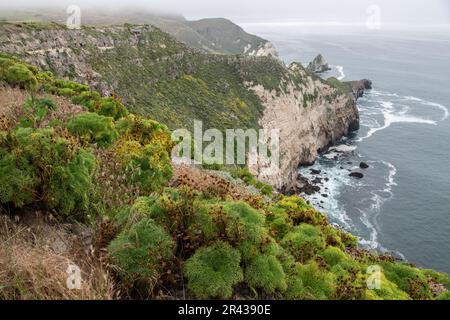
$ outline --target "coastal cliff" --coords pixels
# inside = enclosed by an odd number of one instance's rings
[[[268,172],[257,166],[250,168],[257,177],[281,190],[287,191],[292,189],[298,175],[297,170],[298,166],[313,163],[320,151],[334,143],[350,132],[359,129],[359,114],[356,104],[356,99],[350,95],[340,93],[338,89],[326,84],[322,79],[308,77],[307,72],[296,63],[289,67],[290,72],[299,76],[306,80],[299,89],[290,83],[285,90],[279,94],[268,90],[259,85],[250,88],[260,97],[265,109],[260,124],[267,130],[280,128],[280,144],[281,156],[280,163],[281,167],[279,171],[273,172]]]

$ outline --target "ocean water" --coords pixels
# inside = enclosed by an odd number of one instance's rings
[[[322,193],[328,194],[327,199],[320,194],[307,198],[327,214],[331,220],[359,236],[363,245],[369,248],[394,252],[420,267],[431,268],[450,273],[450,31],[449,27],[394,28],[387,30],[372,31],[362,28],[337,26],[332,28],[291,24],[243,24],[244,28],[273,42],[285,62],[299,61],[305,64],[312,60],[318,53],[322,53],[334,69],[323,77],[335,76],[342,80],[372,79],[374,88],[358,101],[361,118],[361,129],[351,137],[342,141],[346,153],[333,151],[321,156],[313,167],[322,171],[320,178],[329,177],[322,187]],[[362,172],[366,176],[360,180],[349,177],[349,170]],[[368,163],[370,168],[366,170],[358,169],[361,161]],[[301,168],[300,172],[311,178],[310,168]]]

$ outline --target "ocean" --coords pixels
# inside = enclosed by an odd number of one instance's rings
[[[321,171],[319,177],[324,178],[321,193],[306,198],[328,215],[330,220],[359,236],[361,244],[368,248],[393,252],[419,267],[431,268],[450,273],[450,121],[449,117],[450,99],[450,27],[442,26],[405,28],[399,27],[377,30],[369,30],[362,27],[339,25],[331,26],[292,24],[240,24],[248,31],[269,40],[276,46],[285,62],[299,61],[305,65],[321,52],[333,69],[324,78],[334,76],[341,80],[356,80],[367,78],[373,81],[373,89],[358,101],[361,119],[361,129],[350,137],[341,141],[341,147],[320,156],[313,168]],[[359,180],[348,176],[350,171],[363,172],[364,178]],[[314,178],[310,167],[299,169],[305,177]],[[359,168],[360,162],[366,162],[370,168],[363,170]]]

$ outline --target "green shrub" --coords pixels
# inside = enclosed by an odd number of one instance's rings
[[[269,255],[258,255],[250,260],[245,270],[245,280],[250,287],[257,288],[262,288],[266,293],[271,294],[275,293],[277,290],[281,291],[285,291],[287,287],[286,278],[283,268],[280,262],[276,257]]]
[[[238,251],[232,248],[229,244],[222,242],[218,242],[212,246],[199,249],[191,258],[187,260],[185,267],[185,274],[188,279],[188,287],[195,297],[200,299],[217,298],[231,298],[233,294],[233,286],[243,280],[243,274],[240,265],[241,257]]]
[[[74,89],[66,88],[62,88],[57,91],[57,93],[58,95],[66,97],[71,97],[75,95],[76,95],[76,91],[72,90]]]
[[[80,209],[86,211],[89,207],[93,185],[93,177],[96,166],[96,160],[92,153],[86,150],[80,149],[72,160],[66,165],[54,165],[52,174],[49,183],[49,202],[54,208],[59,208],[61,213],[68,215],[76,209]]]
[[[147,144],[136,153],[128,155],[127,167],[130,171],[129,175],[132,182],[140,185],[143,191],[148,192],[152,192],[157,190],[166,185],[172,177],[173,171],[171,163],[171,159],[165,148],[160,145],[154,144]]]
[[[405,264],[385,263],[383,265],[385,273],[387,279],[391,281],[397,285],[399,289],[409,294],[410,297],[416,300],[422,300],[431,299],[432,297],[427,277],[418,269]]]
[[[443,293],[437,297],[437,300],[442,300],[449,301],[450,299],[450,292],[448,291],[444,293]]]
[[[302,224],[297,227],[291,232],[286,235],[281,242],[282,246],[288,250],[299,262],[306,262],[312,258],[313,258],[316,253],[324,248],[325,244],[324,240],[321,233],[320,229],[311,225],[306,224]]]
[[[117,129],[122,136],[128,137],[129,140],[135,141],[142,145],[153,144],[157,143],[163,146],[169,154],[170,154],[174,145],[168,130],[167,126],[150,119],[131,114],[119,120],[117,124]]]
[[[347,255],[338,248],[334,247],[329,247],[325,249],[321,255],[321,256],[324,260],[330,267],[334,267],[336,265],[347,259],[348,259]]]
[[[11,85],[15,85],[30,91],[36,91],[39,84],[34,74],[26,65],[19,63],[15,63],[6,70],[5,77],[6,82]]]
[[[288,280],[288,289],[286,294],[288,299],[307,300],[324,300],[331,299],[334,293],[335,287],[334,278],[332,274],[326,271],[320,269],[316,262],[312,262],[305,265],[297,264]]]
[[[277,238],[281,239],[291,230],[293,226],[291,222],[290,218],[287,213],[283,210],[278,208],[271,208],[270,212],[267,216],[267,220],[270,224],[272,232]]]
[[[75,104],[84,106],[91,112],[96,112],[96,104],[97,104],[101,97],[101,96],[98,92],[94,91],[84,91],[79,94],[74,96],[71,98],[71,102]]]
[[[96,144],[101,148],[106,148],[110,146],[118,137],[118,133],[115,127],[113,119],[114,118],[102,116],[94,113],[86,113],[77,116],[69,121],[68,126],[69,131],[73,134],[79,137],[84,141],[91,143]]]
[[[157,196],[152,196],[148,197],[141,197],[137,198],[132,206],[124,208],[117,213],[115,217],[115,221],[119,229],[122,230],[128,229],[135,224],[146,218],[152,218],[151,215],[152,208],[157,199]]]
[[[228,238],[232,241],[238,244],[241,253],[244,260],[248,260],[256,256],[263,250],[264,244],[266,241],[270,240],[267,229],[265,227],[265,218],[263,214],[249,206],[246,202],[230,202],[223,207],[226,214],[226,233]]]
[[[408,300],[410,299],[407,293],[404,292],[399,289],[396,284],[388,280],[385,276],[383,272],[381,272],[380,285],[379,289],[367,289],[366,291],[365,298],[369,300]]]
[[[24,158],[20,157],[13,153],[9,153],[4,149],[0,147],[0,178],[1,182],[0,187],[0,203],[12,203],[17,207],[21,207],[32,202],[33,198],[33,193],[38,184],[39,180],[35,169]]]
[[[327,220],[326,216],[316,210],[311,206],[306,203],[305,200],[297,196],[284,196],[272,206],[272,210],[282,210],[287,213],[291,220],[293,225],[298,225],[302,223],[306,223],[314,225],[327,225]]]
[[[14,159],[17,167],[17,176],[25,182],[26,190],[19,187],[14,189],[14,195],[10,194],[7,198],[18,199],[24,199],[28,201],[16,201],[16,204],[21,206],[30,202],[30,193],[34,202],[46,204],[64,214],[68,214],[74,211],[86,211],[93,188],[92,181],[95,169],[95,157],[88,151],[79,148],[66,139],[57,136],[52,129],[19,128],[8,138],[6,153],[20,155],[20,158]],[[7,157],[10,168],[12,164],[12,157]],[[35,176],[38,181],[33,180]]]
[[[109,98],[103,98],[99,101],[98,105],[98,109],[97,112],[101,115],[111,117],[115,119],[115,120],[119,120],[129,114],[125,106],[116,98],[112,97],[107,97]]]
[[[21,119],[21,126],[31,126],[36,127],[45,117],[49,111],[56,110],[56,104],[52,99],[48,98],[38,99],[40,98],[28,98],[24,106],[24,110],[30,113],[27,117]]]
[[[174,248],[175,245],[172,239],[163,228],[159,226],[151,219],[144,219],[118,235],[116,239],[112,241],[108,247],[109,254],[119,276],[129,285],[144,285],[147,290],[151,291],[164,269],[163,261],[169,261],[173,258]]]

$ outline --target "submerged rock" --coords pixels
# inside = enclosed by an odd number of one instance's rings
[[[367,163],[363,162],[361,162],[359,166],[361,169],[368,169],[369,167],[369,165]]]
[[[331,69],[328,63],[325,59],[321,54],[320,54],[316,56],[312,62],[310,62],[307,68],[308,71],[315,73],[320,73],[328,71],[332,70]]]
[[[364,174],[363,174],[359,172],[353,172],[349,174],[349,176],[354,178],[361,179],[364,177]]]

